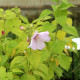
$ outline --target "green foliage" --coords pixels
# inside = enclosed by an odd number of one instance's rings
[[[63,29],[66,33],[76,36],[78,36],[76,28],[72,26],[65,26],[67,27],[63,27]]]
[[[23,22],[28,24],[29,23],[28,19],[24,17],[21,15],[19,15],[20,18]]]
[[[60,8],[62,10],[64,10],[69,9],[67,8],[74,6],[70,3],[66,4],[67,3],[62,2],[64,3],[61,3]]]
[[[43,11],[42,11],[39,18],[43,18],[53,13],[51,12],[53,11],[46,9]]]
[[[22,80],[36,80],[35,76],[34,76],[30,74],[24,73],[26,74],[22,75],[23,76],[19,79]]]
[[[40,63],[41,57],[42,56],[38,53],[33,53],[33,54],[28,56],[28,60],[30,61],[31,67],[37,68]]]
[[[53,53],[60,54],[61,54],[65,47],[66,43],[63,41],[53,41],[52,44],[52,49]]]
[[[55,18],[55,19],[57,22],[58,23],[62,26],[65,26],[66,25],[67,17],[67,10],[65,10],[57,9],[54,14]]]
[[[47,23],[45,23],[41,26],[36,29],[39,31],[47,31],[48,30],[51,34],[56,28],[56,26],[54,24],[46,22]]]
[[[69,68],[72,61],[72,58],[70,57],[68,57],[64,54],[62,54],[57,57],[59,63],[61,67],[68,71]]]
[[[16,18],[16,14],[10,10],[6,10],[4,16],[5,19],[8,20]]]
[[[11,67],[12,69],[15,68],[26,69],[27,65],[27,61],[25,57],[26,56],[18,56],[14,58],[11,63]],[[15,65],[16,65],[16,66],[15,67]]]
[[[18,8],[13,8],[9,10],[4,10],[0,8],[0,79],[3,80],[55,80],[57,76],[59,78],[64,75],[63,74],[64,70],[68,71],[70,67],[72,60],[71,56],[69,56],[69,54],[70,50],[65,49],[65,45],[69,45],[71,47],[75,47],[76,50],[77,48],[76,43],[73,43],[71,39],[72,39],[72,36],[70,35],[73,35],[73,37],[78,37],[77,31],[75,27],[72,26],[72,19],[67,17],[68,16],[68,12],[67,9],[73,5],[66,0],[52,0],[52,1],[57,3],[56,5],[52,5],[53,11],[48,9],[43,10],[38,18],[30,23],[27,18],[23,16],[19,13],[22,11]],[[48,31],[51,39],[50,42],[46,43],[45,41],[45,48],[42,50],[32,50],[29,46],[31,42],[31,38],[33,34],[36,30],[39,32],[43,32]],[[55,19],[56,20],[50,20],[53,19],[53,15]],[[68,37],[67,38],[67,33],[70,36]],[[15,38],[13,36],[14,34]],[[73,51],[75,51],[74,49]]]
[[[25,73],[23,71],[18,68],[13,68],[12,71],[14,74],[18,74]]]
[[[0,66],[3,66],[7,60],[8,58],[8,56],[6,55],[0,55],[0,60],[1,58],[0,62]]]
[[[4,79],[6,75],[6,68],[2,66],[0,68],[0,79]],[[3,76],[3,74],[4,74],[4,75]]]
[[[49,65],[51,70],[53,70],[50,72],[54,73],[52,71],[54,71],[60,79],[61,75],[62,77],[63,70],[54,63],[56,62],[50,62]]]

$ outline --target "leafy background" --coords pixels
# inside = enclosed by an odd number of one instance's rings
[[[13,77],[14,79],[17,78],[19,80],[19,79],[20,75],[21,77],[20,79],[23,80],[27,79],[28,80],[32,80],[30,79],[36,80],[34,74],[36,76],[38,80],[41,78],[37,76],[37,75],[41,76],[43,80],[44,79],[45,80],[47,75],[48,75],[47,80],[49,77],[49,79],[55,76],[55,78],[61,77],[63,72],[64,72],[64,76],[63,79],[67,77],[73,80],[74,74],[78,79],[80,78],[76,75],[78,72],[75,67],[77,67],[75,63],[76,63],[77,60],[75,60],[80,57],[76,54],[72,53],[70,55],[74,58],[75,55],[77,57],[73,61],[71,68],[69,72],[65,72],[68,71],[70,64],[72,60],[71,57],[67,57],[67,56],[63,54],[63,51],[65,43],[63,40],[65,38],[66,34],[65,32],[67,32],[67,33],[75,36],[79,36],[77,34],[76,28],[72,26],[72,23],[70,18],[67,18],[67,11],[66,9],[71,6],[73,6],[70,4],[66,5],[67,1],[66,3],[66,0],[65,1],[64,3],[65,5],[61,4],[60,8],[62,9],[57,9],[57,7],[53,5],[52,6],[54,10],[54,15],[56,20],[52,21],[52,23],[51,23],[46,20],[51,19],[51,16],[48,15],[52,14],[52,11],[45,9],[47,10],[42,11],[42,12],[39,18],[33,21],[32,23],[36,25],[34,26],[38,31],[46,31],[48,29],[51,34],[50,36],[52,37],[52,43],[51,41],[48,45],[47,43],[45,44],[49,46],[47,46],[50,52],[51,51],[53,53],[52,49],[53,50],[54,48],[54,53],[51,57],[51,61],[49,61],[49,69],[50,72],[48,73],[48,69],[46,64],[48,63],[48,60],[47,63],[45,62],[48,58],[50,55],[47,49],[45,49],[41,52],[42,51],[34,51],[32,50],[31,52],[36,54],[31,55],[26,49],[26,51],[30,54],[21,54],[19,53],[23,53],[23,50],[24,51],[28,45],[26,41],[26,36],[31,34],[26,34],[18,28],[21,26],[27,27],[27,30],[26,33],[29,33],[32,28],[32,26],[26,18],[19,14],[19,9],[12,8],[11,10],[6,10],[4,16],[3,15],[4,10],[2,9],[0,9],[1,11],[1,17],[5,18],[0,21],[1,27],[1,31],[4,30],[4,29],[6,30],[5,33],[9,38],[7,38],[4,36],[2,37],[2,41],[3,43],[4,44],[0,45],[2,54],[0,56],[1,61],[0,65],[1,65],[0,69],[1,75],[0,78],[5,80],[11,80]],[[58,30],[57,34],[56,34],[57,41],[54,41],[53,39],[55,39],[55,36],[52,36],[52,35],[56,35],[54,34],[52,33],[56,28],[57,23],[61,24],[59,26],[59,27],[63,26],[63,29],[64,30]],[[28,55],[28,61],[29,59],[31,65],[32,66],[28,67],[29,66],[28,62],[26,58]],[[64,27],[65,24],[67,19],[70,20],[70,24],[68,21],[66,27]],[[6,29],[4,28],[4,23],[7,28]],[[55,55],[57,52],[58,56],[55,56]],[[3,46],[7,46],[7,50],[5,47]],[[4,55],[4,53],[7,53],[7,55]],[[5,64],[4,64],[7,60],[8,62]],[[25,73],[28,71],[30,71],[29,73]],[[39,28],[37,28],[35,27],[39,26]],[[7,71],[6,73],[6,69],[7,67]],[[8,39],[13,38],[10,40]],[[12,57],[9,59],[7,58]],[[40,63],[43,62],[44,60],[44,63]],[[48,74],[54,74],[52,75],[51,75]],[[26,24],[30,24],[28,25],[28,26]],[[31,27],[28,27],[29,25]],[[11,34],[13,35],[11,36],[10,36]],[[14,37],[11,37],[13,36],[14,34]],[[52,59],[55,58],[55,60]],[[61,64],[60,65],[60,66],[57,65]],[[54,70],[54,72],[51,71]],[[72,73],[75,72],[75,74]],[[3,72],[4,75],[2,75]],[[51,28],[54,27],[53,29]],[[7,33],[10,32],[9,34]],[[62,36],[60,35],[63,34]],[[3,40],[4,39],[5,37],[5,40]],[[55,45],[50,45],[53,44]],[[41,53],[45,53],[43,54],[42,54]],[[6,22],[5,20],[6,18]],[[49,27],[50,25],[50,29]],[[28,30],[29,28],[29,32]],[[18,37],[18,41],[17,39]],[[23,47],[24,45],[24,49]],[[15,54],[16,52],[16,56]],[[39,54],[37,54],[38,52]],[[40,56],[40,54],[42,55]],[[9,69],[10,67],[10,71]],[[42,74],[41,72],[42,70]],[[54,73],[55,71],[55,75]],[[32,75],[33,73],[34,75]],[[49,54],[46,54],[47,53]],[[4,66],[6,67],[3,67]],[[13,74],[15,75],[12,75]],[[24,75],[21,75],[22,74]]]

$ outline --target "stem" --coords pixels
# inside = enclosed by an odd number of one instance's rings
[[[58,30],[58,26],[56,26],[55,40],[56,40],[56,36],[57,36],[57,30]],[[57,24],[58,25],[58,24]]]
[[[55,39],[56,40],[57,33],[58,27],[58,23],[55,24],[57,24],[56,28]],[[57,2],[57,7],[59,4],[59,0]]]
[[[6,42],[6,33],[5,24],[5,20],[4,23],[4,29],[5,35],[4,36]],[[5,54],[6,52],[6,43],[5,45]]]

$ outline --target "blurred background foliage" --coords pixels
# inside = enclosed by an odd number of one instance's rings
[[[9,9],[16,6],[20,8],[21,8],[21,13],[28,18],[30,22],[39,16],[42,10],[47,9],[51,9],[50,3],[51,4],[53,3],[49,0],[0,0],[0,8]],[[71,67],[67,73],[65,70],[63,75],[65,75],[60,79],[55,79],[58,80],[80,80],[80,51],[78,51],[78,54],[74,53],[70,53],[73,58],[73,61]],[[72,14],[69,15],[69,17],[71,17],[73,21],[73,25],[77,28],[79,36],[80,36],[80,0],[68,0],[73,4],[77,6],[75,7],[73,7],[69,8],[69,10]],[[12,37],[15,38],[15,37],[16,36]],[[51,20],[53,20],[52,18]]]

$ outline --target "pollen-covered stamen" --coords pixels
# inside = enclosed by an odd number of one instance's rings
[[[40,34],[38,34],[33,38],[35,39],[39,39],[38,35]]]

